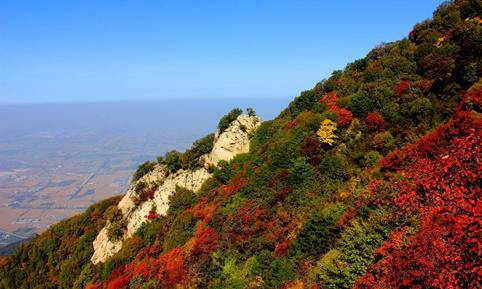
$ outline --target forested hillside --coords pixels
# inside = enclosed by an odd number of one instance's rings
[[[180,188],[169,198],[169,209],[165,216],[154,215],[130,238],[125,240],[121,250],[106,262],[95,265],[90,263],[93,239],[118,199],[111,199],[94,206],[82,215],[60,223],[17,251],[12,257],[2,260],[0,288],[344,288],[482,288],[482,271],[481,133],[482,129],[481,104],[482,2],[478,0],[458,0],[441,5],[434,13],[433,18],[416,25],[406,39],[379,45],[362,58],[296,97],[278,117],[261,125],[252,136],[249,152],[213,169],[213,177],[206,181],[198,193]]]

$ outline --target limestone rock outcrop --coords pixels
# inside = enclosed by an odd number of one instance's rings
[[[204,156],[204,160],[207,165],[211,164],[215,165],[222,160],[228,161],[238,154],[243,153],[247,153],[249,150],[249,140],[250,142],[249,134],[253,132],[260,124],[259,119],[255,117],[246,115],[240,115],[237,119],[233,121],[229,127],[222,133],[215,136],[214,146],[211,152]]]
[[[132,236],[139,228],[144,223],[148,221],[147,215],[152,210],[161,215],[165,215],[169,207],[169,198],[175,191],[177,186],[182,187],[195,192],[199,191],[203,183],[212,176],[207,169],[210,166],[216,166],[221,160],[228,161],[238,154],[249,152],[250,136],[261,123],[261,120],[257,116],[240,115],[237,119],[233,121],[227,129],[221,133],[217,133],[214,140],[213,148],[211,152],[200,157],[200,162],[205,165],[195,170],[185,170],[181,169],[171,174],[166,167],[162,165],[156,165],[155,169],[145,175],[136,182],[131,185],[128,191],[117,206],[122,214],[122,220],[126,226],[124,233],[118,240],[110,240],[108,234],[110,223],[107,224],[99,233],[93,243],[94,253],[90,260],[95,264],[105,261],[119,251],[122,247],[123,240]],[[138,182],[143,182],[149,187],[155,187],[157,188],[152,199],[140,201],[135,188]]]

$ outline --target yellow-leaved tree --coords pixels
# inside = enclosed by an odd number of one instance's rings
[[[322,143],[326,143],[330,145],[333,145],[337,137],[334,133],[335,132],[337,128],[337,124],[331,120],[329,119],[325,119],[320,123],[320,127],[318,131],[317,130],[317,134],[319,138]]]

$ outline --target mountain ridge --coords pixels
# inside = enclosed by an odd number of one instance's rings
[[[92,264],[90,259],[94,251],[92,242],[108,221],[120,216],[116,208],[120,198],[108,200],[92,207],[86,213],[63,222],[20,248],[12,257],[1,260],[0,288],[314,288],[480,288],[482,216],[480,163],[482,84],[480,77],[482,42],[481,2],[476,0],[457,0],[442,4],[434,13],[433,18],[417,24],[406,39],[377,46],[363,59],[357,60],[298,96],[275,119],[263,122],[250,138],[249,151],[209,169],[213,172],[196,192],[178,187],[168,198],[169,204],[165,215],[155,212],[122,245],[118,252],[101,263]],[[157,161],[172,171],[199,167],[199,157],[212,149],[213,136],[207,136],[194,144],[186,153],[172,152]],[[221,120],[218,128],[221,133],[241,112],[235,109]],[[157,166],[146,161],[133,176],[136,182]],[[147,198],[153,191],[142,190]]]

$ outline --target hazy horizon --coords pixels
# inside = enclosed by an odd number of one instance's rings
[[[82,211],[93,203],[114,195],[125,193],[132,174],[139,164],[147,160],[153,160],[171,150],[184,150],[190,147],[193,141],[207,134],[215,131],[218,120],[232,108],[237,107],[244,109],[251,107],[255,109],[260,117],[266,120],[273,118],[290,102],[290,98],[277,99],[258,99],[218,100],[214,99],[180,100],[116,101],[73,103],[14,104],[0,105],[0,186],[0,213],[3,217],[0,223],[0,245],[16,241],[19,237],[5,232],[13,233],[21,236],[43,231],[51,224]]]

